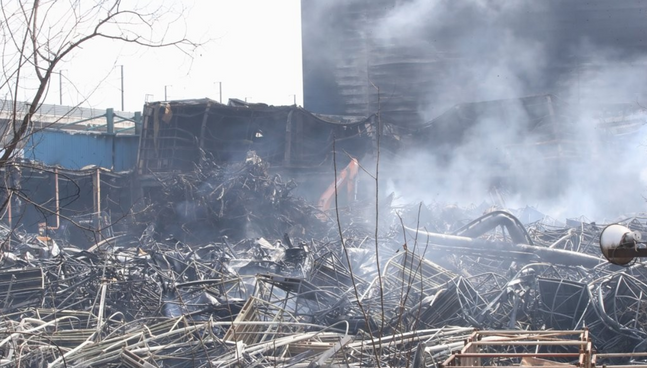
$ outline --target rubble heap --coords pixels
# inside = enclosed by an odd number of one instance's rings
[[[297,185],[292,181],[284,182],[278,174],[271,175],[268,171],[268,165],[253,153],[245,162],[224,166],[215,165],[212,161],[206,160],[192,171],[181,173],[168,173],[156,175],[160,187],[149,196],[150,204],[145,212],[137,216],[137,221],[155,225],[158,233],[170,235],[193,242],[199,242],[225,235],[234,238],[257,237],[263,236],[270,237],[282,236],[284,232],[307,228],[317,230],[321,228],[321,224],[314,216],[315,209],[303,200],[289,194]]]
[[[97,367],[239,367],[396,366],[435,367],[461,348],[476,329],[518,331],[574,330],[587,330],[598,353],[643,352],[647,349],[647,267],[638,263],[621,269],[602,260],[597,243],[601,226],[578,221],[561,227],[542,220],[525,226],[508,212],[492,211],[481,217],[464,209],[415,206],[381,214],[393,226],[381,226],[376,240],[374,227],[341,219],[322,224],[309,204],[290,195],[291,185],[268,173],[263,163],[252,159],[241,165],[224,168],[203,166],[191,173],[160,178],[162,187],[148,211],[137,214],[136,222],[149,224],[144,231],[116,233],[86,249],[33,234],[21,234],[2,227],[0,231],[9,240],[2,255],[0,273],[1,319],[0,326],[0,366]],[[496,364],[522,364],[519,355],[539,350],[554,354],[554,364],[571,362],[544,334],[542,340],[498,350],[499,357],[510,355]],[[646,218],[631,218],[619,221],[635,231],[647,231]],[[627,363],[631,358],[627,356],[617,361]]]

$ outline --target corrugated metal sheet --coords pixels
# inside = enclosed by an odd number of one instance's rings
[[[95,165],[115,171],[125,171],[133,169],[136,163],[139,140],[139,136],[127,135],[94,134],[62,131],[58,130],[44,130],[34,133],[29,140],[25,152],[25,158],[41,162],[48,165],[57,165],[69,169],[80,169],[89,165]]]

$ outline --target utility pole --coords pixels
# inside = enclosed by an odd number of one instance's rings
[[[122,65],[118,65],[120,66],[121,76],[121,111],[124,111],[124,66]]]
[[[167,87],[172,87],[172,85],[165,85],[164,88],[164,101],[168,101],[167,92]]]
[[[63,100],[62,83],[62,72],[63,71],[59,70],[59,98],[60,96],[59,105],[63,106]]]
[[[222,105],[222,82],[220,81],[216,81],[218,82],[213,82],[214,84],[218,83],[219,85],[219,101]]]
[[[293,106],[296,106],[297,105],[296,100],[296,94],[290,94],[292,95],[288,95],[293,97]]]

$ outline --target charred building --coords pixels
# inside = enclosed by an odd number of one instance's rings
[[[302,1],[302,31],[305,108],[313,112],[344,115],[365,115],[380,111],[386,120],[408,126],[431,120],[455,104],[549,94],[582,104],[606,100],[617,102],[634,101],[644,96],[645,58],[647,54],[647,2],[642,0],[604,1],[523,1],[501,3],[484,1],[353,0],[321,2]]]

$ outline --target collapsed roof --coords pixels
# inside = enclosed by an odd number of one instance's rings
[[[188,169],[201,160],[209,159],[219,163],[234,162],[246,158],[248,151],[254,151],[273,167],[296,168],[310,168],[319,166],[330,158],[334,139],[338,148],[359,155],[371,148],[370,123],[372,117],[351,117],[337,118],[324,115],[316,115],[296,106],[272,106],[248,103],[234,99],[227,105],[208,99],[147,103],[144,107],[144,116],[139,151],[137,170],[140,175],[168,171],[182,171]]]

